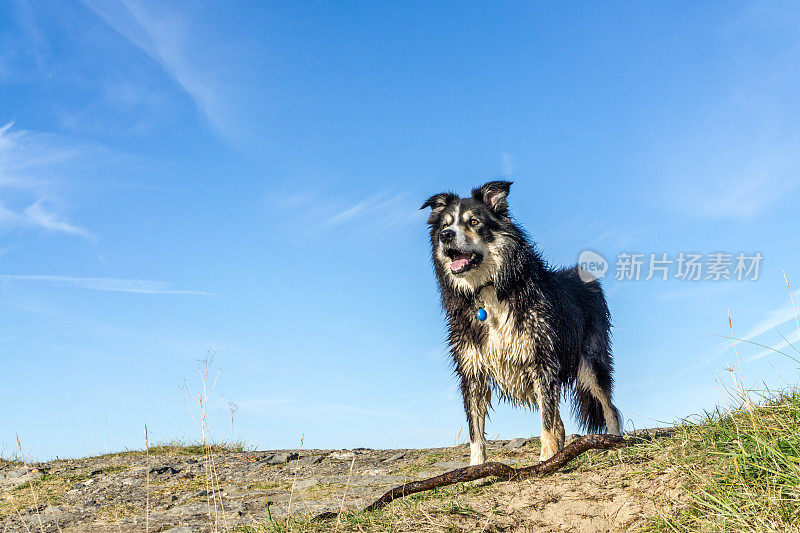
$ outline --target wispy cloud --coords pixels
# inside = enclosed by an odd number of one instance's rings
[[[793,357],[797,355],[796,350],[797,348],[796,344],[800,339],[800,332],[795,330],[780,342],[748,358],[747,361],[750,362],[755,361],[770,355],[782,355],[778,352],[783,352],[785,348],[790,348],[795,354]]]
[[[794,321],[794,313],[790,304],[786,304],[769,312],[765,316],[742,335],[736,335],[736,340],[744,345],[754,346],[754,342],[767,345],[768,340],[756,341],[767,333],[776,332],[777,328],[790,321]],[[748,358],[747,362],[751,362],[762,358],[784,348],[788,347],[790,343],[798,340],[798,331],[788,334],[784,340]],[[721,355],[733,350],[733,341],[725,340],[716,345],[712,352],[712,356],[702,364],[706,364]],[[787,338],[791,342],[786,342]]]
[[[752,341],[768,332],[775,331],[778,327],[790,322],[796,322],[795,310],[790,302],[783,306],[772,311],[765,316],[766,317],[752,327],[743,337],[744,340]],[[747,359],[748,362],[755,361],[767,356],[777,354],[787,348],[795,352],[799,351],[796,344],[800,339],[800,330],[795,329],[787,335],[783,336],[783,340],[763,350]]]
[[[767,314],[767,316],[751,328],[742,338],[746,340],[751,340],[756,338],[767,332],[771,331],[791,320],[794,320],[794,312],[790,303],[784,306],[774,310]]]
[[[23,201],[24,208],[9,208],[0,196],[0,227],[28,227],[69,234],[86,238],[93,238],[92,234],[89,230],[68,221],[52,207],[53,202],[47,198],[54,187],[55,178],[52,177],[64,163],[78,159],[81,153],[76,147],[60,141],[54,136],[13,129],[13,123],[9,123],[0,128],[0,193],[15,191],[28,199]]]
[[[46,230],[62,232],[88,238],[94,237],[88,230],[70,223],[63,220],[56,214],[48,210],[43,203],[45,199],[39,199],[24,210],[24,214],[31,223]]]
[[[424,214],[418,208],[418,202],[411,199],[407,193],[390,193],[383,191],[355,201],[348,201],[330,194],[303,192],[295,194],[284,194],[267,198],[270,205],[286,212],[293,224],[299,219],[303,220],[303,227],[314,233],[323,233],[342,227],[350,227],[356,232],[370,232],[394,226],[414,223],[424,218]]]
[[[415,206],[405,194],[388,195],[384,193],[379,193],[359,201],[344,208],[339,208],[333,215],[323,217],[320,223],[321,227],[332,227],[351,222],[357,219],[362,220],[367,219],[369,225],[382,225],[395,222],[412,221],[419,218],[419,213]]]
[[[501,152],[501,167],[504,175],[507,176],[514,174],[515,170],[515,156],[511,154],[506,152]]]
[[[99,291],[131,293],[150,294],[195,295],[213,295],[213,293],[193,290],[180,290],[174,289],[167,282],[136,279],[129,279],[106,277],[80,277],[45,275],[6,275],[0,275],[0,280],[44,283],[61,286],[67,286]]]
[[[53,180],[42,177],[42,169],[50,169],[54,166],[73,159],[77,156],[77,149],[59,141],[53,135],[39,134],[13,127],[15,122],[9,122],[0,128],[0,187],[10,189],[39,191]]]
[[[188,17],[164,3],[146,4],[131,0],[112,1],[98,0],[84,0],[84,4],[102,19],[119,34],[154,60],[188,95],[202,114],[215,129],[226,137],[236,137],[236,133],[230,123],[230,117],[221,98],[221,91],[212,81],[212,73],[203,69],[197,53],[196,37],[190,27]]]
[[[87,238],[93,238],[92,233],[85,229],[65,221],[57,214],[47,209],[43,203],[43,198],[26,207],[21,213],[10,210],[0,203],[0,227],[5,226],[10,226],[40,228],[44,230],[56,232],[61,232]]]
[[[330,217],[322,223],[325,225],[334,226],[357,217],[365,211],[369,209],[376,204],[374,199],[367,199],[359,202]]]

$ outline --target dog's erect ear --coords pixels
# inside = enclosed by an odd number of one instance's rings
[[[444,193],[440,193],[432,196],[419,208],[424,209],[429,206],[434,214],[443,211],[446,206],[453,200],[459,197],[453,193],[448,192]]]
[[[507,197],[513,182],[505,181],[493,181],[485,184],[479,188],[473,189],[472,194],[473,198],[477,201],[483,202],[499,215],[507,215],[508,208]]]

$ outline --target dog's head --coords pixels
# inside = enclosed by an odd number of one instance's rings
[[[511,243],[510,230],[514,227],[508,213],[507,197],[512,183],[507,181],[492,181],[472,191],[472,197],[460,198],[451,192],[434,195],[423,204],[421,209],[430,207],[431,211],[428,221],[434,262],[439,276],[453,287],[465,292],[471,292],[495,279],[502,266],[506,250]]]

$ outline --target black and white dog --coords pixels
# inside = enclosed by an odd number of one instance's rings
[[[601,286],[596,280],[582,281],[577,267],[555,270],[547,266],[524,232],[509,216],[507,200],[511,182],[492,181],[472,191],[472,197],[462,199],[450,192],[431,196],[421,208],[431,207],[429,223],[433,262],[444,308],[447,314],[450,348],[461,387],[470,433],[471,464],[480,464],[486,461],[484,425],[493,389],[502,398],[515,405],[539,409],[541,414],[541,460],[548,459],[564,446],[564,426],[558,411],[562,391],[571,389],[574,402],[573,410],[583,428],[593,433],[604,431],[621,436],[621,415],[612,402],[613,370],[610,342],[610,315]]]

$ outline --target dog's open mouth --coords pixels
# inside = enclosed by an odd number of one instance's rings
[[[451,273],[456,274],[464,273],[478,266],[482,260],[482,256],[480,253],[469,251],[464,252],[454,249],[450,249],[445,252],[445,254],[451,261],[450,266]]]

